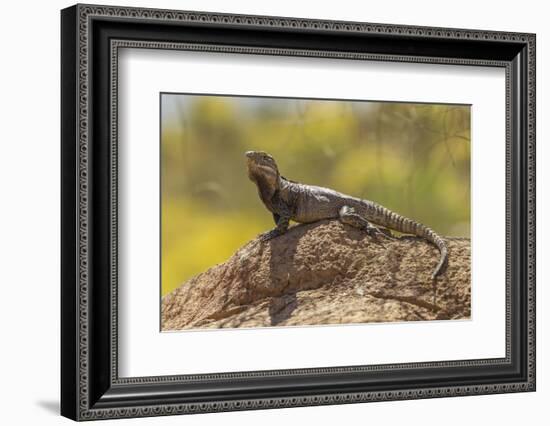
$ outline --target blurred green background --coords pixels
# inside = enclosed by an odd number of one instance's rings
[[[189,278],[225,260],[250,239],[274,226],[272,216],[261,203],[255,185],[248,180],[244,152],[248,150],[264,150],[276,159],[282,175],[295,181],[329,187],[341,192],[375,201],[399,213],[422,222],[444,236],[470,236],[470,106],[459,105],[317,100],[161,94],[162,281],[162,295],[169,293]]]

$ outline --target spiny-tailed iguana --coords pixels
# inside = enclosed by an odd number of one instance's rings
[[[290,220],[301,223],[310,223],[325,219],[338,219],[343,223],[362,229],[371,235],[389,235],[374,225],[377,225],[403,233],[416,235],[425,239],[435,245],[440,250],[440,260],[432,275],[432,280],[442,273],[447,263],[448,250],[445,241],[431,229],[415,221],[400,215],[374,202],[346,195],[327,188],[293,182],[280,175],[277,165],[273,157],[264,152],[246,151],[249,178],[256,184],[260,198],[265,206],[273,215],[276,225],[274,229],[262,236],[264,241],[282,234],[288,230]]]

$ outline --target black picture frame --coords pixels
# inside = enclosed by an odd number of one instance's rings
[[[61,147],[62,234],[61,326],[61,414],[75,420],[83,420],[286,407],[528,391],[535,391],[535,34],[284,18],[88,5],[76,5],[61,11],[62,90]],[[320,369],[258,371],[186,376],[119,378],[117,367],[117,158],[116,135],[116,51],[122,46],[168,49],[194,46],[200,50],[339,58],[355,60],[381,60],[503,67],[506,71],[506,192],[507,200],[506,223],[506,354],[505,358],[368,366],[330,366]]]

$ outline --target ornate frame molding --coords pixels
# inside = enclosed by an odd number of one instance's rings
[[[332,21],[116,7],[78,5],[64,11],[64,62],[65,72],[74,74],[74,87],[65,88],[63,111],[67,117],[69,108],[74,109],[75,128],[64,136],[63,147],[72,146],[75,156],[63,160],[66,173],[75,179],[65,190],[75,192],[71,197],[66,195],[63,210],[75,215],[74,229],[67,229],[63,265],[76,261],[72,266],[76,276],[63,279],[63,291],[71,293],[76,305],[69,309],[67,300],[63,301],[63,351],[66,357],[76,355],[62,378],[62,414],[80,420],[299,406],[527,391],[535,390],[535,36],[531,34]],[[117,125],[118,49],[126,47],[226,52],[240,54],[285,55],[364,60],[437,63],[502,67],[506,69],[507,150],[506,159],[507,226],[506,293],[506,357],[502,359],[467,360],[463,361],[289,370],[184,376],[168,376],[121,379],[117,372],[117,198]],[[236,28],[273,29],[298,33],[312,31],[317,33],[366,35],[457,42],[501,43],[524,50],[520,65],[515,60],[410,55],[290,48],[242,46],[170,41],[149,41],[137,39],[109,39],[110,147],[109,209],[110,293],[109,341],[111,346],[107,387],[114,390],[114,395],[106,399],[97,396],[103,384],[91,385],[92,377],[99,369],[90,363],[93,350],[90,342],[97,338],[91,328],[96,316],[91,313],[92,240],[92,216],[97,208],[93,203],[94,174],[90,160],[92,149],[91,117],[93,108],[92,49],[99,49],[93,43],[92,26],[96,20],[107,22],[138,22],[144,25],[176,24],[197,26],[208,25]],[[275,396],[266,398],[236,398],[199,402],[124,403],[116,392],[130,386],[153,386],[238,379],[314,375],[325,376],[335,374],[412,369],[466,367],[512,364],[512,334],[514,315],[511,304],[514,295],[512,255],[513,226],[519,226],[512,220],[513,190],[523,192],[525,203],[525,244],[526,280],[524,292],[526,298],[525,371],[520,380],[496,383],[415,388],[404,387],[394,390],[320,393],[308,395]],[[524,150],[518,155],[512,145],[519,129],[512,127],[513,115],[522,113],[525,127]],[[518,176],[512,161],[525,161],[525,177]],[[513,100],[523,89],[525,106],[513,104]],[[517,66],[524,66],[526,73],[524,80],[517,82]],[[68,104],[74,91],[76,102]],[[69,392],[77,393],[75,399],[68,396]],[[72,320],[72,329],[64,324]],[[68,247],[71,238],[76,240]]]

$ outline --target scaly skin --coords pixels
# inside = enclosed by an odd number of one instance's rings
[[[403,233],[415,235],[423,238],[435,245],[440,250],[440,260],[432,275],[432,280],[443,272],[447,263],[448,251],[445,241],[431,229],[413,220],[400,215],[376,203],[343,194],[327,188],[303,184],[291,181],[280,175],[276,162],[270,155],[264,152],[246,151],[249,178],[256,184],[260,198],[268,210],[272,212],[276,225],[273,230],[263,235],[262,239],[266,240],[282,234],[288,230],[290,220],[300,223],[310,223],[325,219],[338,219],[344,223],[364,230],[371,235],[382,235],[386,237],[391,235],[375,226],[377,225]]]

